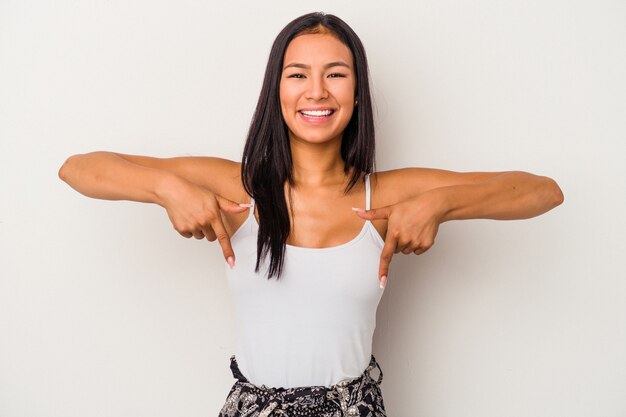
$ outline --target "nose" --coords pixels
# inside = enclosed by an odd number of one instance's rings
[[[328,91],[326,87],[325,80],[323,77],[311,77],[309,83],[307,91],[307,98],[315,100],[319,100],[323,99],[328,98]]]

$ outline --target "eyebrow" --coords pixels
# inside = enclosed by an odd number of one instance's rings
[[[324,68],[326,69],[337,66],[341,66],[345,67],[349,69],[351,68],[349,65],[342,61],[334,61],[336,62],[331,62],[325,65]],[[308,69],[312,68],[308,65],[300,63],[291,63],[287,65],[282,69],[284,70],[291,67],[307,69]]]

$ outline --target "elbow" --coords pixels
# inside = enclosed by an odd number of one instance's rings
[[[58,176],[61,180],[66,181],[67,176],[67,172],[68,168],[67,167],[69,159],[65,161],[59,169],[58,172]]]
[[[71,177],[71,173],[74,167],[76,160],[80,155],[76,154],[78,155],[73,155],[66,159],[65,161],[59,169],[58,172],[58,177],[62,180],[67,183],[69,178]]]
[[[564,195],[561,189],[555,180],[550,178],[546,177],[546,196],[547,201],[551,209],[560,205],[564,202]]]
[[[556,196],[555,200],[556,202],[555,206],[561,205],[564,201],[564,195],[561,189],[555,181],[556,191]]]

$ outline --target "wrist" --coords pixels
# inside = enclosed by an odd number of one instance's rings
[[[451,214],[453,209],[452,198],[452,193],[449,192],[448,187],[441,187],[432,189],[424,193],[428,197],[429,201],[428,202],[429,206],[433,208],[435,215],[439,223],[441,223],[452,220]]]
[[[178,189],[180,189],[181,183],[183,179],[174,174],[166,171],[161,171],[156,179],[153,190],[153,203],[157,204],[165,208],[167,203]]]

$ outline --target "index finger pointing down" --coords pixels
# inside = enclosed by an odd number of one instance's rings
[[[224,257],[228,263],[231,269],[235,266],[235,255],[231,245],[230,238],[226,232],[221,220],[218,218],[212,223],[212,227],[218,241],[222,248]]]
[[[381,288],[383,288],[386,284],[390,262],[395,252],[397,245],[397,238],[392,236],[388,236],[386,240],[381,254],[379,266],[379,279],[381,282]]]

